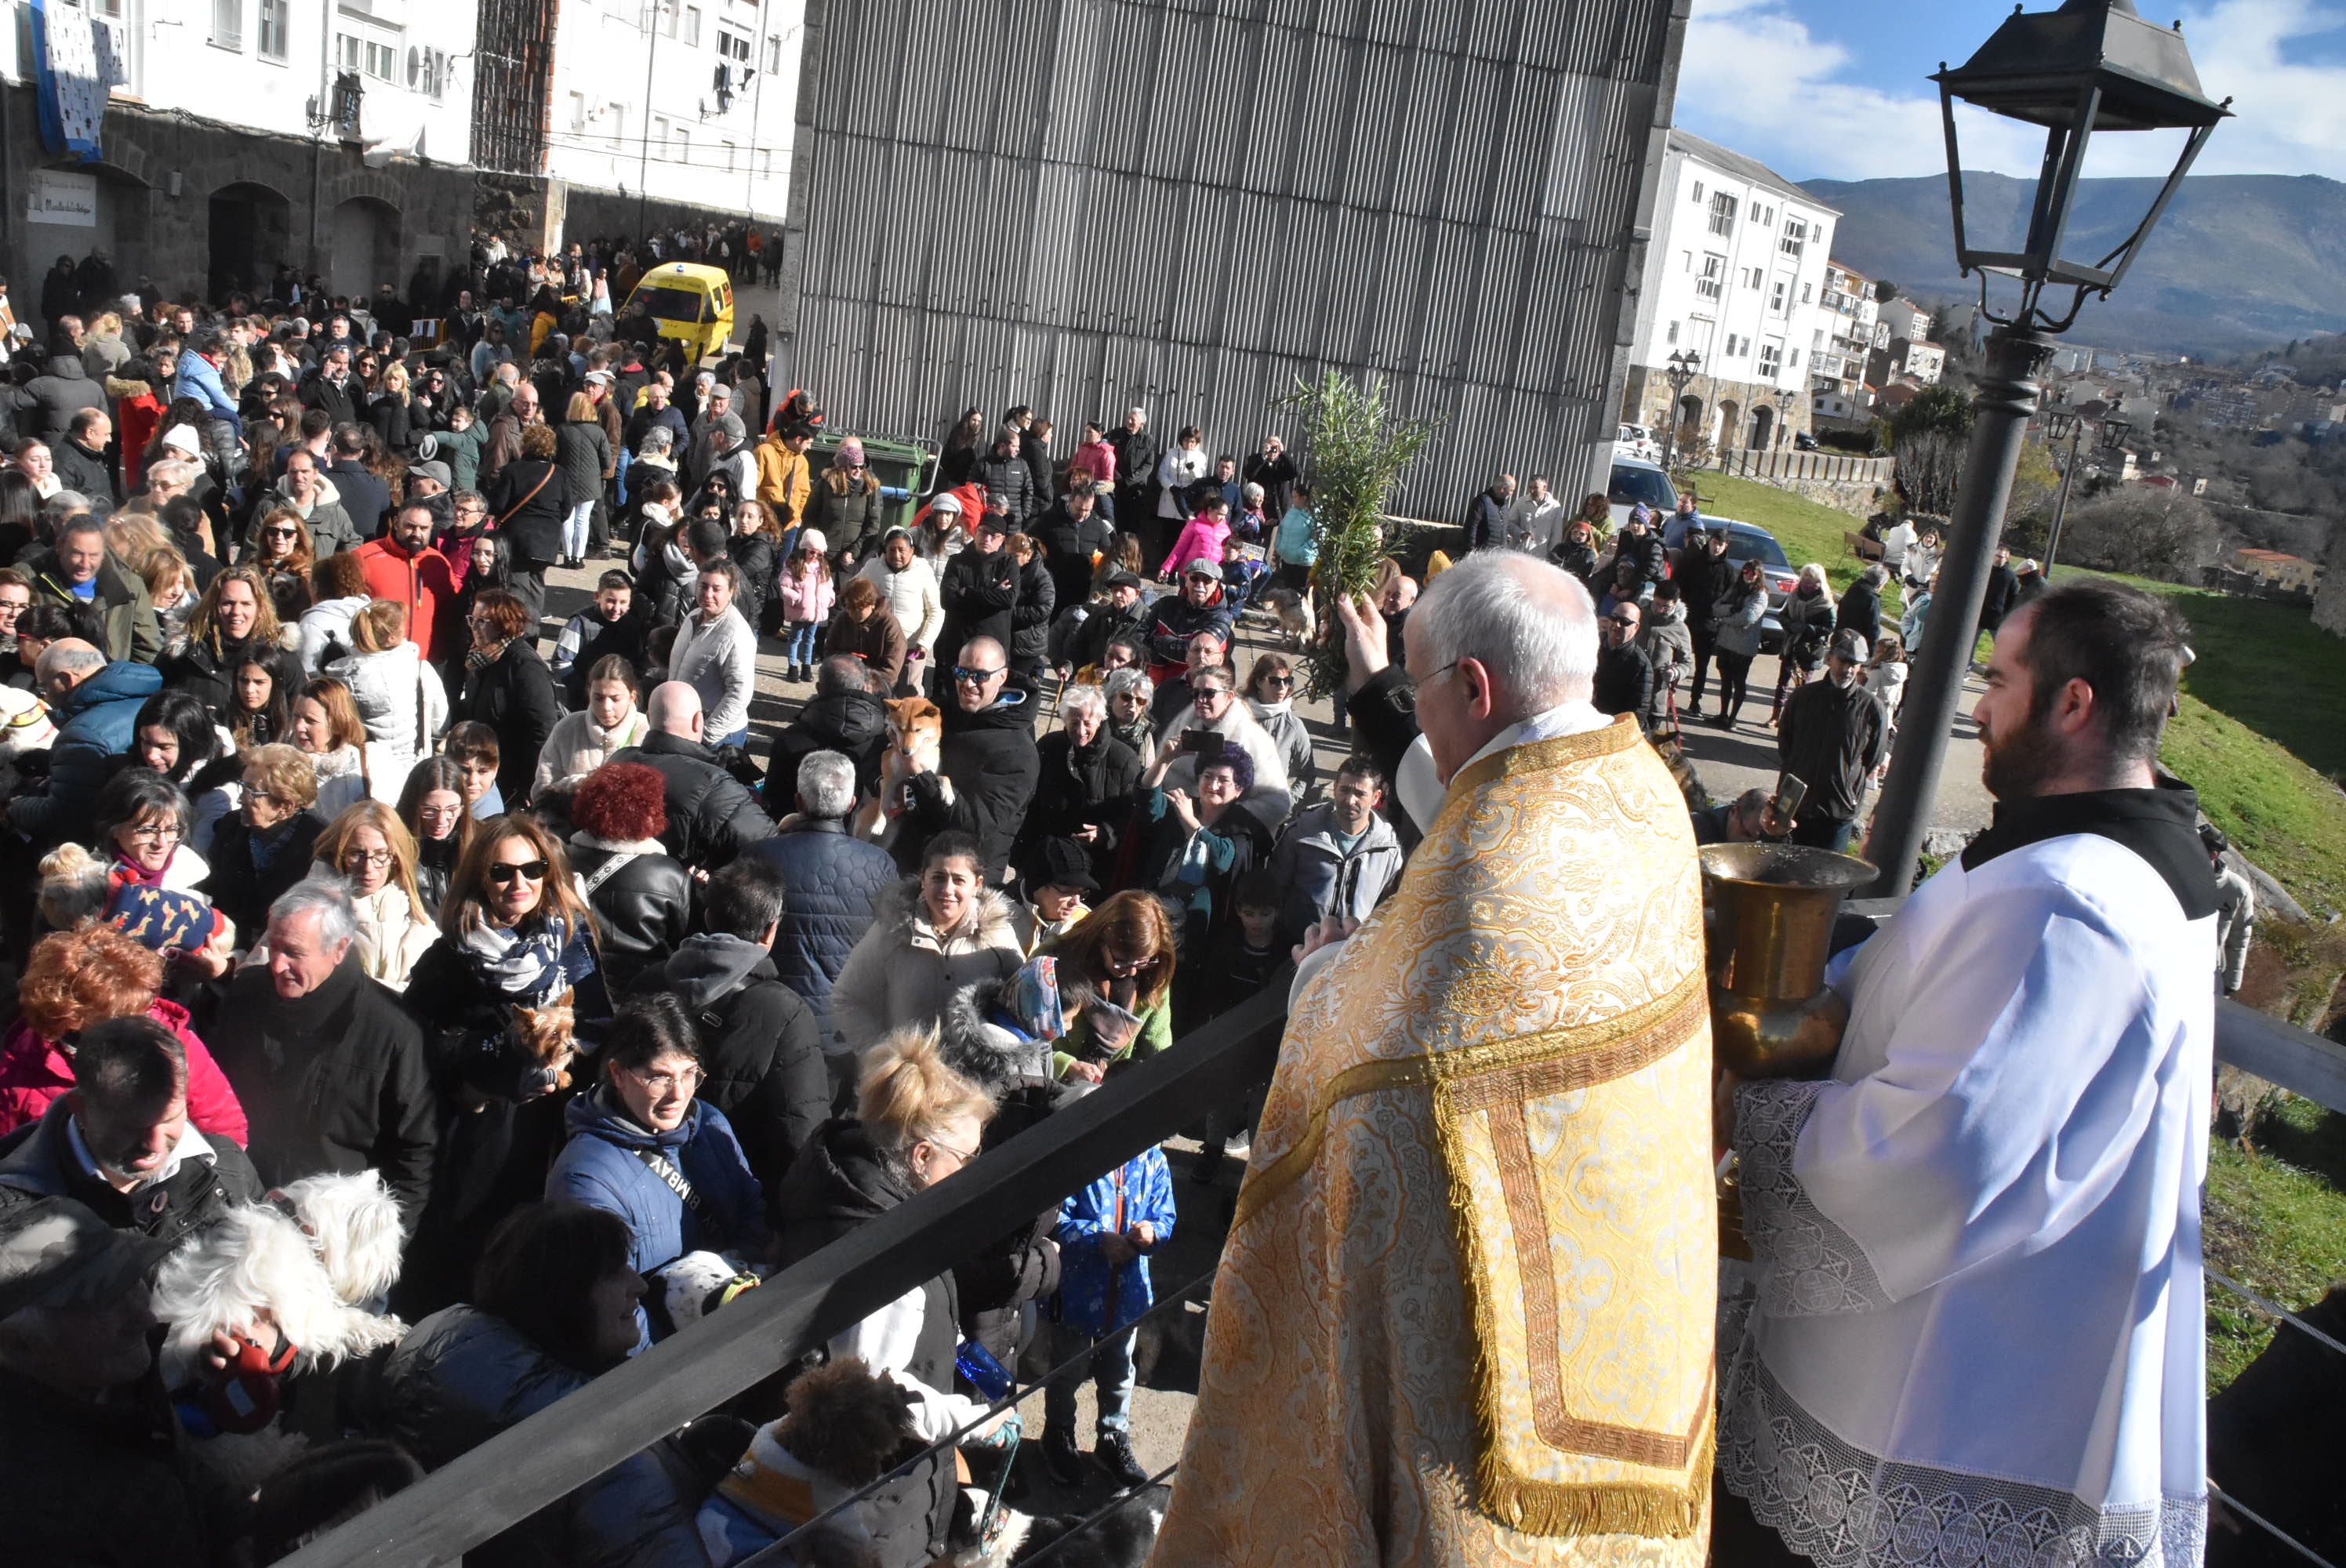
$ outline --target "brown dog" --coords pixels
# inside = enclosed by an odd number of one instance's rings
[[[943,713],[936,704],[919,697],[892,699],[885,704],[891,743],[882,757],[881,787],[874,798],[859,809],[852,827],[856,836],[885,845],[894,839],[899,819],[910,804],[906,783],[915,772],[938,773],[943,731]],[[944,801],[953,800],[952,783],[940,776],[938,781]]]
[[[566,990],[556,1002],[542,1008],[512,1005],[511,1034],[529,1064],[523,1076],[523,1088],[532,1098],[571,1087],[573,1080],[568,1068],[578,1049],[575,1033],[574,993]]]

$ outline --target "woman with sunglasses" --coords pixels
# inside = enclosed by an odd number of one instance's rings
[[[315,868],[319,874],[341,877],[351,892],[358,921],[354,946],[365,973],[393,991],[404,991],[413,966],[439,935],[423,907],[415,875],[416,842],[392,808],[371,799],[351,806],[333,820],[315,843]]]
[[[892,1033],[862,1055],[855,1116],[827,1121],[794,1159],[775,1198],[780,1243],[777,1264],[787,1268],[975,1161],[995,1105],[989,1093],[945,1064],[933,1025]],[[832,1360],[855,1356],[906,1390],[912,1425],[922,1442],[937,1442],[983,1415],[984,1404],[954,1391],[961,1312],[954,1272],[945,1268],[837,1335],[828,1344]],[[878,1488],[862,1506],[876,1549],[872,1561],[894,1568],[914,1568],[933,1559],[929,1542],[944,1539],[957,1497],[955,1457],[948,1448],[920,1461],[908,1473]]]
[[[576,1032],[592,1037],[610,1013],[591,918],[562,846],[534,817],[515,812],[485,824],[458,867],[440,911],[440,935],[414,964],[403,1001],[424,1031],[426,1054],[449,1115],[434,1195],[412,1243],[401,1303],[403,1311],[433,1310],[461,1296],[488,1232],[514,1208],[538,1196],[563,1135],[559,1073],[526,1045],[515,1010],[569,1007]]]
[[[437,922],[454,871],[476,835],[478,825],[464,799],[463,769],[459,760],[444,755],[421,759],[407,774],[396,810],[416,846],[414,871],[420,908],[430,920]]]
[[[1164,901],[1135,888],[1112,894],[1072,931],[1039,950],[1056,956],[1063,995],[1089,998],[1054,1048],[1053,1074],[1067,1082],[1097,1083],[1117,1062],[1151,1056],[1168,1047],[1173,1038],[1172,997],[1178,938]]]
[[[270,511],[256,523],[243,564],[260,575],[280,619],[296,618],[312,604],[310,582],[318,557],[309,529],[299,514],[286,506]]]
[[[731,1125],[719,1109],[695,1098],[706,1076],[699,1036],[681,1003],[664,991],[632,1001],[612,1019],[606,1039],[599,1084],[566,1106],[566,1140],[545,1182],[545,1196],[550,1200],[577,1202],[618,1215],[630,1227],[630,1267],[647,1275],[688,1252],[718,1252],[742,1262],[764,1263],[773,1247],[762,1194]],[[655,1338],[648,1319],[639,1316],[641,1346]]]
[[[1299,803],[1306,796],[1316,775],[1316,761],[1312,740],[1292,705],[1298,690],[1298,677],[1293,661],[1280,653],[1267,653],[1259,657],[1249,674],[1246,688],[1246,708],[1279,750],[1287,771],[1291,795]]]
[[[291,744],[271,742],[244,751],[238,815],[222,822],[213,838],[210,874],[201,890],[234,924],[239,942],[248,947],[264,932],[269,905],[308,873],[316,840],[327,824],[313,809],[319,792],[311,759]]]

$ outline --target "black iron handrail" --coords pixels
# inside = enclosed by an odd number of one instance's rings
[[[971,1238],[1000,1235],[1270,1077],[1285,1021],[1287,975],[1282,972],[1257,996],[988,1153],[972,1166],[769,1279],[745,1296],[461,1457],[284,1561],[294,1568],[446,1563],[788,1365],[967,1253]]]

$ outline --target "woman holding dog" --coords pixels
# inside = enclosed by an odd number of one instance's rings
[[[403,1316],[434,1309],[460,1297],[488,1232],[518,1205],[536,1198],[563,1135],[560,1080],[567,1065],[546,1054],[548,1024],[558,1038],[566,1022],[592,1029],[610,1014],[590,912],[578,892],[563,846],[532,817],[514,813],[484,825],[456,870],[441,910],[441,935],[416,962],[403,1000],[424,1031],[426,1053],[447,1119],[434,1195],[412,1244],[400,1303]]]
[[[688,1252],[719,1252],[737,1263],[763,1263],[772,1247],[762,1194],[729,1119],[716,1107],[695,1097],[706,1075],[699,1037],[682,1005],[672,993],[659,993],[634,1000],[613,1019],[602,1054],[601,1081],[593,1090],[571,1099],[565,1112],[568,1138],[546,1181],[546,1197],[605,1209],[627,1221],[631,1237],[630,1266],[648,1276]],[[648,1319],[641,1344],[654,1338]]]

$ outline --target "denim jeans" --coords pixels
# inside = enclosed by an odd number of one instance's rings
[[[788,623],[785,656],[790,664],[811,666],[816,662],[815,644],[818,623],[811,621]]]
[[[1132,1353],[1134,1331],[1129,1328],[1096,1341],[1081,1329],[1053,1324],[1053,1363],[1066,1361],[1089,1349],[1089,1356],[1046,1383],[1045,1391],[1046,1426],[1073,1429],[1080,1383],[1087,1374],[1093,1379],[1097,1391],[1099,1432],[1127,1432],[1137,1376]]]
[[[563,526],[563,551],[566,558],[583,557],[586,552],[595,504],[592,500],[576,504],[566,517]]]

